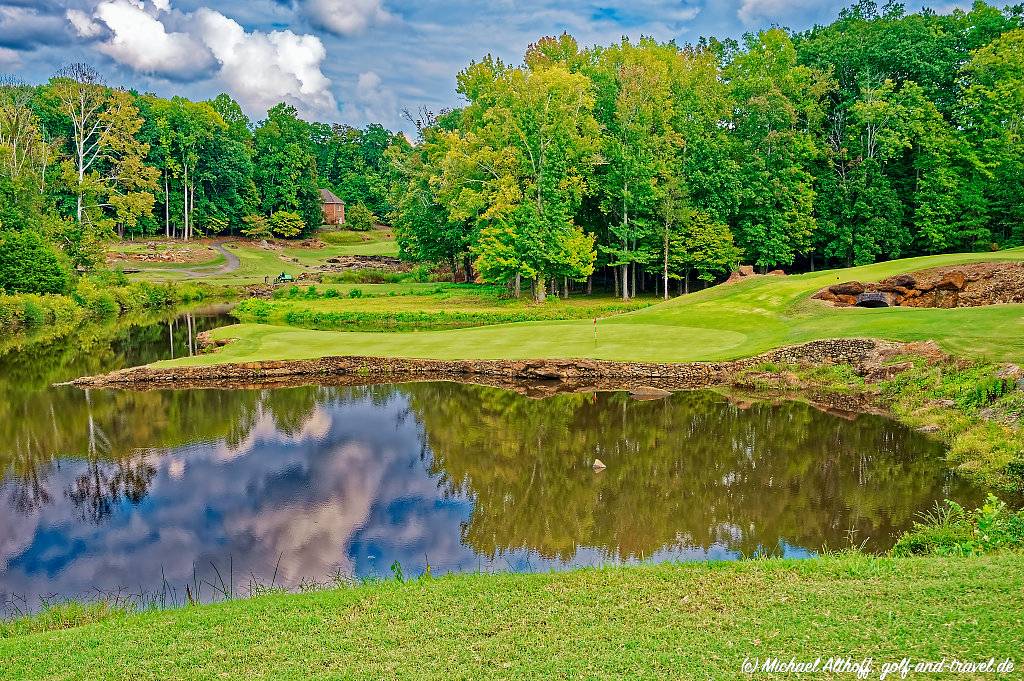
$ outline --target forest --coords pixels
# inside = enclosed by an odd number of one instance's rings
[[[944,252],[997,250],[1024,244],[1024,6],[999,9],[979,1],[968,11],[908,13],[901,4],[860,0],[830,24],[798,33],[776,28],[736,40],[708,38],[687,45],[645,39],[583,48],[569,35],[539,39],[516,66],[488,55],[456,75],[461,107],[405,114],[417,130],[414,142],[375,123],[363,129],[302,120],[292,106],[278,105],[254,123],[226,93],[202,103],[109,87],[93,67],[72,64],[41,86],[6,80],[0,88],[0,288],[12,292],[61,293],[79,272],[102,266],[103,244],[110,239],[156,235],[184,239],[218,234],[286,238],[307,237],[321,226],[318,187],[331,188],[365,224],[377,219],[393,225],[403,258],[444,265],[468,280],[502,284],[518,295],[527,287],[538,301],[551,292],[592,284],[596,272],[625,300],[640,291],[670,293],[670,282],[716,281],[743,261],[760,269],[808,270]]]

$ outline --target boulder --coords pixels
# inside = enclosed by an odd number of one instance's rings
[[[835,295],[835,304],[838,306],[853,306],[857,304],[857,296],[851,295]]]
[[[743,277],[755,276],[754,266],[743,265],[738,268],[738,273]]]
[[[777,269],[769,272],[768,271],[768,276],[786,276],[786,274],[783,270],[779,269]]]
[[[856,296],[865,292],[865,286],[859,282],[854,281],[852,282],[846,282],[830,286],[828,290],[832,293],[838,296]]]
[[[905,289],[914,289],[917,285],[917,281],[915,277],[909,274],[902,274],[904,275],[899,275],[889,278],[885,283]]]
[[[966,285],[966,276],[960,271],[946,273],[935,287],[939,290],[946,291],[962,291]]]
[[[606,465],[599,459],[595,459],[592,466],[595,471],[601,471],[606,469]]]

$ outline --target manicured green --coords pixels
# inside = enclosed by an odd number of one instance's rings
[[[810,297],[821,288],[845,280],[876,281],[896,274],[945,265],[1001,259],[1024,261],[1024,248],[996,253],[951,254],[894,261],[856,268],[812,273],[789,277],[760,277],[736,284],[715,287],[639,311],[601,320],[597,326],[590,320],[513,324],[471,329],[400,334],[348,333],[251,324],[219,328],[216,337],[239,339],[215,353],[161,364],[195,365],[273,359],[301,359],[332,355],[350,355],[497,359],[583,357],[613,360],[677,362],[730,359],[753,355],[781,346],[832,337],[872,337],[908,341],[933,339],[949,352],[991,361],[1024,361],[1024,305],[1006,305],[952,309],[880,309],[834,308]]]
[[[666,564],[542,574],[470,574],[402,583],[391,581],[297,595],[273,595],[215,605],[127,616],[113,612],[108,620],[71,629],[17,635],[32,626],[11,627],[13,637],[0,639],[0,675],[6,679],[352,679],[605,678],[738,679],[745,658],[873,657],[873,679],[886,661],[955,658],[974,661],[1011,658],[1019,665],[1024,626],[1019,607],[1024,584],[1024,557],[1013,553],[965,559],[938,558],[882,559],[853,554],[808,561],[756,560],[728,563]],[[95,611],[84,612],[85,622],[96,618]]]

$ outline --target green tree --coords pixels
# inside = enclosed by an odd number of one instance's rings
[[[790,37],[779,28],[748,37],[745,51],[736,56],[726,71],[735,101],[735,140],[741,171],[738,177],[740,200],[734,230],[739,244],[756,265],[766,268],[792,264],[797,255],[809,248],[817,225],[814,213],[815,194],[813,168],[821,152],[818,142],[825,112],[822,100],[833,85],[823,72],[797,64],[796,52]]]
[[[322,225],[323,219],[319,190],[316,158],[313,149],[311,125],[298,117],[296,109],[290,105],[278,104],[269,111],[266,119],[259,124],[254,133],[254,179],[261,201],[263,212],[268,215],[281,211],[296,212],[302,217],[306,231]]]

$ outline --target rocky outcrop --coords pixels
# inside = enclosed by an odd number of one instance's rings
[[[1004,303],[1024,303],[1024,263],[978,263],[960,266],[937,268],[910,274],[898,275],[876,283],[844,282],[830,286],[814,295],[815,299],[827,301],[839,307],[857,306],[868,307],[923,307],[942,308],[971,307]]]
[[[726,362],[652,363],[615,362],[584,359],[544,359],[513,361],[495,360],[443,360],[347,356],[300,360],[216,364],[208,366],[160,367],[137,367],[99,376],[76,379],[73,384],[85,387],[169,388],[219,387],[273,383],[299,378],[309,382],[319,382],[326,377],[349,376],[375,379],[368,382],[387,380],[461,379],[468,377],[477,383],[479,378],[491,378],[503,381],[558,381],[582,384],[598,384],[612,382],[621,389],[629,389],[647,386],[668,390],[702,387],[727,383],[735,372],[765,364],[810,364],[841,363],[860,368],[875,362],[880,353],[893,351],[899,344],[869,339],[837,339],[814,341],[771,351],[755,357]]]

